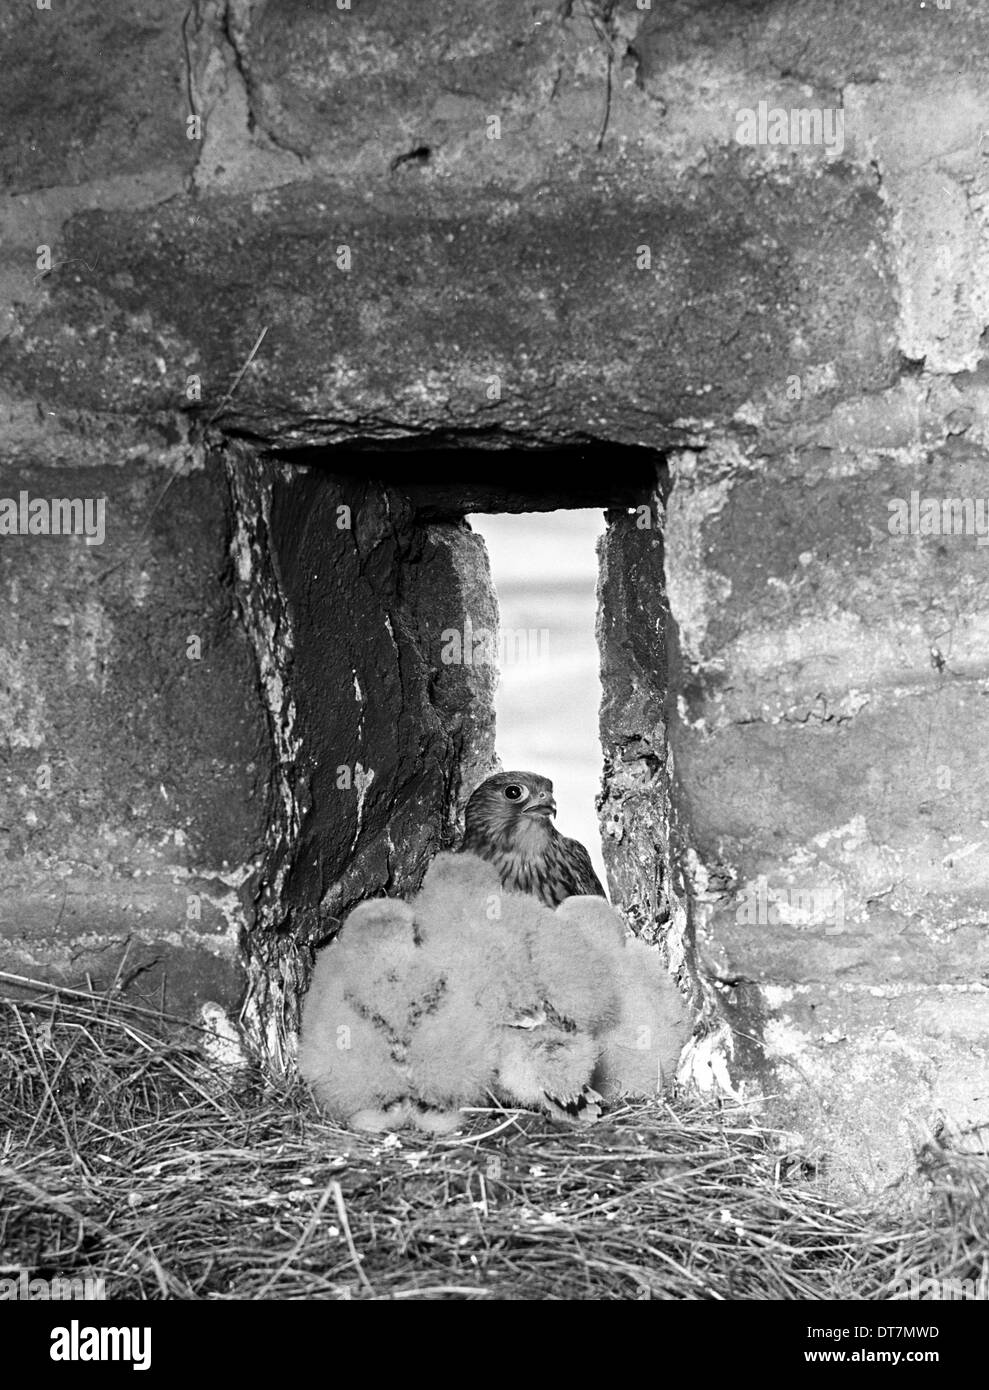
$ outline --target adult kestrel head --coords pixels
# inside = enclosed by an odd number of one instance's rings
[[[495,864],[504,887],[536,896],[546,905],[554,908],[569,895],[605,895],[586,850],[578,841],[562,836],[551,823],[557,809],[551,779],[528,771],[507,771],[490,776],[471,795],[465,811],[465,835],[461,849],[479,855]]]

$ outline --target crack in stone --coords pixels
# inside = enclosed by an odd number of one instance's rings
[[[191,5],[183,17],[181,28],[186,68],[186,89],[190,112],[194,115],[199,114],[194,92],[192,59],[188,35],[188,21],[195,11],[195,5]]]
[[[254,111],[250,75],[247,67],[246,58],[236,37],[232,20],[235,0],[225,0],[220,20],[220,31],[233,56],[234,67],[243,85],[247,106],[247,128],[249,134],[253,134],[259,127]]]
[[[269,161],[287,153],[304,165],[304,154],[282,142],[265,129],[258,117],[256,94],[249,64],[246,34],[251,12],[251,0],[195,0],[182,21],[182,40],[185,60],[187,97],[192,115],[200,121],[198,156],[191,177],[190,189],[230,180],[231,175],[245,179],[249,166],[254,176],[264,173],[254,165],[259,158]],[[279,171],[281,183],[292,179],[292,170]]]
[[[221,33],[233,56],[234,68],[242,83],[247,107],[247,129],[249,135],[259,136],[281,151],[291,154],[302,162],[306,160],[305,152],[288,143],[276,135],[260,121],[256,109],[255,84],[250,71],[248,55],[243,36],[249,25],[253,0],[225,0],[221,21]],[[243,7],[245,14],[240,16],[237,11]]]

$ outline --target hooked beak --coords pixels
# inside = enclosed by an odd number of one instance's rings
[[[554,797],[548,794],[540,797],[532,802],[526,809],[524,814],[538,816],[548,819],[553,817],[556,813],[557,809]]]

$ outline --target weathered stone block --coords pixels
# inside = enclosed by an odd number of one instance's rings
[[[985,1050],[977,1047],[965,1065],[967,1092],[950,1064],[956,1022],[986,1010],[980,989],[989,972],[982,776],[986,738],[984,628],[976,499],[985,499],[981,453],[967,427],[977,416],[942,414],[938,433],[927,402],[918,399],[912,439],[860,450],[760,458],[734,449],[675,460],[667,514],[667,580],[678,639],[670,738],[690,850],[695,939],[702,976],[719,981],[740,1038],[763,1039],[766,1049],[739,1047],[739,1072],[770,1066],[766,1086],[783,1097],[809,1134],[830,1136],[846,1181],[875,1164],[872,1181],[886,1181],[901,1155],[941,1111],[984,1124]],[[811,1016],[794,1005],[809,992],[843,1015],[848,1048],[809,1043]],[[930,1008],[894,1008],[879,1033],[868,1023],[870,997],[897,998],[926,989]],[[931,534],[900,534],[902,517],[913,530],[926,497]],[[863,1098],[846,1124],[853,1091]],[[896,1102],[882,1097],[891,1083],[899,1089]]]
[[[224,478],[214,463],[181,477],[150,470],[95,467],[3,468],[0,495],[101,499],[105,505],[105,540],[90,546],[81,535],[6,535],[0,538],[2,701],[7,748],[2,785],[6,892],[1,933],[4,960],[21,974],[54,962],[66,976],[112,979],[129,941],[136,956],[155,960],[168,976],[172,963],[201,949],[204,967],[224,988],[226,1003],[235,1002],[240,905],[236,891],[253,868],[265,823],[268,758],[251,652],[234,619],[230,589],[224,582],[229,509]]]
[[[766,991],[773,1011],[765,1023],[766,1054],[777,1067],[789,1102],[787,1121],[806,1144],[822,1155],[825,1177],[845,1189],[871,1194],[896,1180],[903,1173],[904,1155],[937,1135],[949,1147],[980,1152],[986,1112],[980,1103],[989,1069],[985,1027],[988,998],[985,985],[927,985],[917,982],[853,988],[805,984]]]
[[[798,363],[832,361],[843,390],[886,386],[895,373],[895,301],[877,258],[860,255],[881,231],[885,215],[872,188],[838,168],[797,189],[750,183],[738,159],[726,160],[691,189],[661,197],[640,187],[644,170],[632,171],[632,189],[605,179],[577,199],[567,184],[547,188],[538,202],[502,207],[496,194],[477,192],[471,198],[372,204],[328,183],[213,203],[206,213],[178,201],[148,213],[79,213],[64,228],[66,265],[21,312],[19,331],[0,344],[0,381],[21,395],[36,389],[65,406],[114,412],[180,409],[213,414],[264,327],[264,343],[222,414],[223,423],[287,444],[327,442],[347,433],[332,421],[352,419],[354,436],[483,431],[550,443],[597,436],[628,444],[682,437],[683,419],[729,417],[743,402],[794,371],[794,343],[799,339]],[[188,400],[189,376],[202,379],[202,406]]]
[[[519,109],[538,104],[558,76],[563,36],[548,6],[534,14],[510,0],[495,0],[480,8],[467,8],[453,0],[402,6],[367,0],[347,10],[311,7],[300,0],[262,4],[252,21],[246,45],[257,119],[275,141],[301,154],[342,159],[373,158],[384,172],[392,161],[423,145],[439,155],[450,141],[468,138],[471,127],[479,149],[486,143],[486,117],[496,115],[513,127]],[[366,119],[372,108],[376,117],[372,128]]]
[[[166,0],[135,0],[125,5],[80,0],[69,9],[40,8],[33,4],[7,7],[0,17],[0,62],[6,75],[0,91],[0,127],[4,131],[0,155],[0,182],[10,194],[142,174],[155,165],[173,165],[179,171],[192,169],[196,158],[194,145],[185,138],[186,94],[181,35],[182,13]]]

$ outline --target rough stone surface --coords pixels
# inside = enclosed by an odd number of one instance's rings
[[[229,510],[223,473],[189,457],[190,472],[77,467],[0,469],[0,496],[105,498],[106,540],[90,547],[81,536],[5,536],[0,547],[0,630],[0,718],[4,731],[2,826],[5,882],[0,933],[3,968],[28,975],[50,965],[66,978],[92,977],[96,984],[141,975],[141,988],[172,1003],[216,997],[231,1005],[243,988],[239,960],[240,886],[264,828],[268,751],[256,698],[251,651],[233,615],[230,588],[223,583]],[[188,948],[195,946],[202,969],[191,967]]]
[[[185,137],[186,93],[177,45],[182,16],[168,0],[143,0],[137,5],[107,5],[98,0],[80,0],[68,10],[42,9],[35,5],[6,7],[0,18],[0,40],[5,76],[0,96],[0,127],[4,131],[0,158],[0,180],[8,194],[19,195],[110,178],[139,177],[158,165],[189,172],[195,164],[195,148]]]
[[[670,737],[693,854],[694,925],[701,972],[720,984],[736,1022],[757,1018],[766,1046],[759,1063],[774,1072],[802,1132],[822,1137],[843,1182],[886,1182],[896,1175],[909,1144],[947,1123],[956,1143],[978,1143],[989,1064],[985,1040],[989,970],[981,778],[986,680],[980,546],[976,535],[891,535],[891,509],[915,496],[942,499],[977,497],[981,490],[980,386],[960,382],[955,405],[936,429],[930,398],[917,400],[910,430],[890,420],[892,438],[803,451],[768,460],[755,445],[674,459],[667,529],[671,604],[686,662]]]
[[[361,898],[387,892],[399,897],[416,889],[432,856],[454,840],[456,806],[492,766],[494,667],[445,662],[445,632],[463,630],[467,614],[475,627],[498,627],[484,547],[463,522],[421,523],[400,493],[381,485],[347,479],[314,466],[246,466],[235,456],[230,465],[241,524],[233,545],[240,599],[256,650],[279,763],[267,848],[258,886],[262,906],[251,944],[251,1016],[277,1056],[291,1052],[289,1032],[311,957],[300,949],[325,939]]]
[[[609,512],[609,526],[601,545],[598,633],[604,694],[600,723],[605,763],[605,796],[600,809],[609,885],[638,934],[650,940],[661,939],[661,928],[669,921],[671,908],[667,711],[669,616],[663,567],[662,504],[657,492],[641,509]],[[655,866],[652,883],[643,874],[643,865]]]
[[[712,414],[726,418],[749,398],[806,363],[832,362],[842,393],[891,384],[896,368],[892,287],[876,241],[886,218],[872,181],[838,168],[795,188],[747,178],[742,158],[725,156],[716,176],[693,179],[673,203],[647,194],[642,166],[591,174],[579,188],[556,182],[533,201],[474,191],[467,203],[442,191],[359,199],[330,182],[233,197],[211,206],[177,200],[151,212],[80,212],[64,226],[57,270],[34,287],[0,353],[0,381],[19,396],[34,387],[59,406],[134,413],[182,407],[189,374],[202,376],[204,409],[213,414],[262,329],[268,329],[256,360],[220,417],[225,427],[283,443],[323,443],[344,437],[497,430],[522,442],[599,437],[629,444],[681,438],[675,422]],[[649,248],[651,269],[637,269],[638,248]]]

